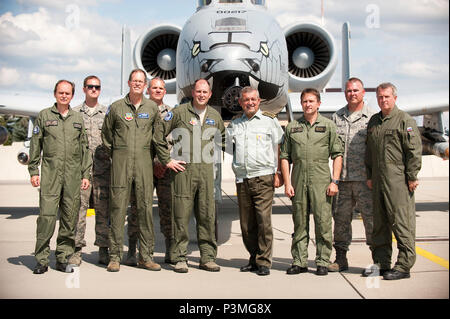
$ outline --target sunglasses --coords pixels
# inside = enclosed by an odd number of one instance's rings
[[[94,87],[96,90],[100,90],[101,88],[101,86],[99,85],[86,85],[85,87],[88,89],[92,90]]]

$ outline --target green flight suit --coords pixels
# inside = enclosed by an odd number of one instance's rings
[[[39,165],[42,159],[40,182],[40,195],[39,200],[40,212],[37,221],[37,235],[35,251],[36,261],[42,265],[48,265],[48,259],[50,252],[49,244],[55,228],[58,211],[60,209],[60,218],[56,249],[55,253],[57,261],[61,263],[66,263],[68,258],[73,254],[75,246],[75,231],[80,203],[80,195],[81,179],[90,179],[90,169],[92,165],[92,160],[88,146],[88,140],[86,135],[82,116],[78,113],[69,108],[68,114],[64,117],[59,113],[55,105],[40,111],[35,123],[30,145],[30,161],[28,167],[30,176],[39,175]]]
[[[137,202],[137,213],[139,229],[139,259],[144,262],[153,260],[154,240],[152,208],[153,204],[153,162],[151,152],[151,148],[154,126],[161,121],[156,103],[143,97],[141,104],[137,109],[131,102],[128,93],[125,97],[113,103],[107,112],[102,129],[102,139],[105,146],[109,149],[112,160],[110,187],[110,260],[120,262],[123,255],[123,241],[125,218],[130,198],[131,189],[134,188]]]
[[[326,191],[331,181],[331,175],[329,165],[329,158],[334,159],[339,156],[343,156],[343,144],[336,132],[336,126],[332,121],[319,114],[315,122],[312,126],[303,116],[298,120],[289,123],[286,128],[284,141],[281,148],[280,159],[286,159],[293,164],[291,179],[295,192],[295,196],[291,198],[293,206],[294,233],[291,250],[293,258],[293,264],[302,267],[308,267],[309,219],[309,213],[312,212],[314,217],[316,245],[316,256],[315,261],[317,266],[328,266],[332,248],[332,197],[326,195]]]
[[[409,272],[415,262],[416,257],[415,248],[415,228],[416,224],[414,192],[409,192],[408,181],[416,181],[421,167],[421,158],[422,152],[421,135],[413,118],[395,106],[388,116],[383,117],[380,112],[372,116],[368,124],[368,129],[366,155],[367,178],[372,180],[374,211],[374,226],[372,238],[373,244],[373,255],[374,263],[379,263],[382,269],[390,269],[392,252],[392,231],[396,239],[399,252],[394,269],[403,272]]]
[[[191,102],[178,106],[168,113],[155,133],[155,140],[160,141],[171,132],[173,140],[172,157],[186,162],[185,171],[177,173],[172,173],[172,206],[174,229],[174,250],[172,258],[174,262],[186,261],[187,249],[189,238],[188,230],[190,213],[194,208],[197,230],[197,238],[201,256],[200,264],[205,264],[210,261],[215,261],[217,253],[217,245],[215,235],[215,209],[214,186],[214,164],[220,157],[225,131],[223,120],[218,112],[208,105],[205,113],[204,122],[200,124],[200,117],[195,112]],[[163,164],[167,164],[170,160],[168,151],[164,156],[159,158]],[[167,144],[155,143],[156,149],[160,148],[167,149]]]

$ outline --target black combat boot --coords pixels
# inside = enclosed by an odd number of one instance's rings
[[[336,248],[336,261],[328,266],[328,271],[333,272],[339,272],[343,271],[348,270],[348,261],[346,256],[347,252],[348,251],[340,248]]]

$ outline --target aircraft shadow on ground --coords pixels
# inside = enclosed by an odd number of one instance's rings
[[[430,211],[439,211],[448,212],[449,210],[449,202],[422,202],[420,203],[416,203],[416,210],[417,212]]]
[[[39,207],[0,207],[0,215],[11,215],[6,219],[18,219],[26,217],[32,215],[38,215],[39,213]]]

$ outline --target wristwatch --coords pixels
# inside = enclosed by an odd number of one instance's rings
[[[339,180],[333,179],[332,178],[332,183],[336,184],[337,186],[339,184]]]

